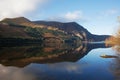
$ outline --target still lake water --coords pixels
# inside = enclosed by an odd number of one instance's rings
[[[116,51],[115,51],[111,48],[107,48],[103,45],[105,44],[91,44],[75,45],[71,44],[71,45],[52,45],[46,44],[48,45],[40,46],[34,46],[36,45],[31,46],[7,47],[0,47],[0,80],[120,80],[120,61],[119,57],[115,58],[105,58],[99,57],[103,54],[112,55],[116,55],[117,57]]]

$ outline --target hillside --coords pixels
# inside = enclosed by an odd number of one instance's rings
[[[41,25],[51,26],[59,28],[59,29],[64,31],[68,33],[68,34],[72,34],[78,36],[84,41],[103,41],[111,35],[98,35],[92,34],[86,29],[82,26],[75,22],[61,23],[62,22],[48,21],[32,21],[35,23]]]
[[[25,38],[30,38],[32,37],[25,33],[27,32],[24,31],[24,27],[12,26],[13,25],[4,24],[0,23],[0,37],[5,38],[12,38],[10,37],[15,38],[15,37],[18,38],[18,37]]]
[[[22,17],[17,17],[19,18],[9,18],[3,19],[0,23],[0,39],[5,38],[14,38],[31,39],[39,39],[49,42],[64,42],[62,41],[69,42],[86,41],[103,41],[108,37],[110,36],[106,35],[94,35],[92,34],[86,29],[82,26],[76,23],[77,22],[72,22],[64,23],[52,21],[31,21],[26,18]]]

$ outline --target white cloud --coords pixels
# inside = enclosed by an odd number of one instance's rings
[[[27,13],[31,11],[35,10],[39,3],[39,5],[41,5],[45,2],[47,1],[45,0],[1,0],[0,3],[0,19],[2,19],[8,17],[14,17],[23,16]]]
[[[116,9],[111,9],[107,10],[103,12],[102,11],[102,15],[107,16],[109,16],[117,14],[119,11]]]
[[[84,16],[82,11],[74,11],[72,12],[68,12],[64,14],[57,16],[53,16],[48,19],[49,20],[56,21],[69,22],[74,22],[72,21],[76,22],[81,21],[86,21],[86,18]]]
[[[68,20],[72,21],[73,20],[77,20],[82,19],[82,15],[83,15],[81,11],[73,11],[75,12],[70,12],[66,13],[64,17]]]
[[[115,18],[116,19],[119,14],[119,10],[117,9],[109,9],[107,10],[106,10],[99,12],[97,16],[95,18],[98,20],[104,20],[112,18],[112,20],[114,16]],[[92,18],[91,17],[91,19],[92,19]]]
[[[31,74],[26,74],[24,70],[24,68],[10,67],[6,67],[0,64],[0,80],[35,80],[35,77]]]
[[[118,13],[118,10],[116,9],[110,9],[112,10],[108,10],[109,15],[110,14],[114,14]]]
[[[68,62],[62,62],[62,63],[48,64],[50,70],[54,70],[57,69],[61,71],[65,71],[75,73],[82,73],[82,70],[81,69],[86,66],[89,66],[85,63],[79,64]]]

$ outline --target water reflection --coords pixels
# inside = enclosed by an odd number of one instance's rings
[[[32,75],[28,74],[25,73],[24,69],[22,69],[15,67],[8,67],[1,65],[0,66],[0,80],[33,80],[34,78]]]
[[[48,45],[34,46],[27,46],[11,47],[1,47],[0,50],[0,63],[6,66],[12,66],[23,67],[30,64],[31,63],[42,63],[40,64],[50,63],[67,62],[75,62],[83,57],[88,54],[88,52],[92,50],[92,49],[99,48],[105,48],[104,44],[82,44],[78,45],[72,44],[67,45],[63,44],[56,45],[46,44]]]
[[[111,69],[116,78],[116,80],[120,80],[120,57],[118,58],[116,58],[114,62],[113,64],[112,62],[112,68]],[[120,55],[119,54],[119,56],[120,56]]]
[[[43,44],[45,45],[29,46],[10,47],[1,47],[0,50],[0,80],[89,80],[113,80],[113,75],[111,78],[111,74],[108,72],[106,72],[108,67],[107,65],[102,62],[100,62],[102,58],[100,60],[95,59],[96,56],[92,55],[91,57],[93,58],[86,58],[83,60],[79,60],[81,59],[86,55],[90,56],[89,53],[93,51],[90,50],[98,48],[105,48],[104,44],[68,44],[70,45],[62,44],[56,45],[47,44]],[[94,52],[98,54],[100,52]],[[92,60],[90,59],[95,58]],[[84,61],[88,60],[87,61],[87,62]],[[91,62],[91,65],[89,64]],[[102,63],[102,65],[99,64]],[[96,57],[99,58],[101,57]],[[90,61],[95,61],[93,62]],[[103,70],[100,70],[101,69]]]
[[[80,69],[81,71],[82,66],[79,65],[81,64],[69,63],[64,63],[66,62],[62,63],[48,64],[41,64],[43,65],[35,64],[31,64],[23,68],[10,67],[6,67],[2,65],[0,65],[0,79],[3,80],[79,80],[83,78],[79,77],[80,73],[81,75]]]
[[[111,65],[111,70],[113,73],[115,77],[115,80],[120,80],[120,46],[114,46],[113,48],[116,52],[117,58],[111,63],[112,67]]]

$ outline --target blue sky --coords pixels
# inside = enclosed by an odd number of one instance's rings
[[[14,17],[23,16],[28,18],[31,20],[41,20],[54,21],[67,22],[71,22],[73,21],[78,23],[83,26],[87,29],[92,33],[97,34],[114,34],[118,27],[118,16],[120,16],[120,0],[21,0],[21,5],[18,4],[20,4],[18,0],[11,0],[11,4],[14,5],[12,8],[4,7],[7,9],[9,9],[9,12],[7,11],[6,13],[8,13],[10,14],[5,14],[5,12],[6,11],[1,8],[0,11],[1,12],[4,12],[3,14],[1,13],[0,14],[1,15],[2,15],[1,19],[7,17]],[[1,1],[0,5],[3,4],[8,4],[10,0],[6,0],[2,1],[2,0]],[[5,5],[1,6],[0,7],[3,7]],[[20,5],[19,6],[19,7],[16,6]],[[23,5],[24,2],[24,7]]]

